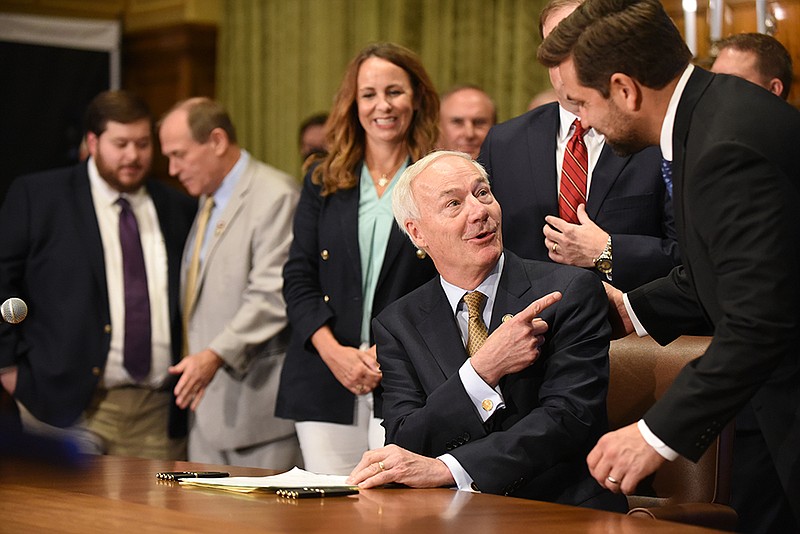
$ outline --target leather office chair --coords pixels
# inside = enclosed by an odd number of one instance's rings
[[[641,482],[634,495],[628,495],[629,515],[641,516],[733,531],[737,521],[736,513],[729,505],[733,431],[733,424],[727,426],[696,464],[682,457],[672,462],[666,462],[652,475]],[[649,337],[640,338],[635,334],[611,342],[610,357],[610,378],[607,407],[610,431],[638,421],[655,401],[666,391],[685,364],[703,353],[711,341],[711,337],[683,336],[663,348]]]

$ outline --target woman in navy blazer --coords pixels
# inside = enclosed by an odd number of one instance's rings
[[[395,179],[409,163],[432,150],[438,134],[438,96],[417,55],[396,44],[381,43],[368,46],[353,59],[347,69],[325,129],[329,154],[311,158],[294,222],[294,240],[284,272],[284,294],[293,333],[279,388],[276,415],[297,421],[296,427],[307,470],[333,474],[349,474],[367,449],[382,446],[384,437],[380,422],[380,376],[370,322],[385,306],[434,277],[435,270],[431,261],[405,238],[395,224],[391,211],[391,191]]]

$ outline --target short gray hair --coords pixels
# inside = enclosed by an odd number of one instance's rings
[[[488,175],[482,165],[476,161],[468,154],[458,151],[437,150],[430,153],[407,168],[399,178],[393,189],[392,196],[392,207],[395,220],[405,234],[413,241],[405,227],[405,222],[409,220],[420,220],[420,212],[413,195],[412,189],[413,181],[435,161],[443,157],[453,156],[462,158],[470,162],[476,169],[484,180],[489,183]]]

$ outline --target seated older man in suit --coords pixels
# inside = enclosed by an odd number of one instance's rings
[[[393,207],[395,218],[415,244],[431,256],[440,276],[386,308],[374,321],[378,358],[383,373],[385,429],[390,446],[366,452],[350,479],[364,488],[395,481],[414,487],[456,486],[492,493],[605,509],[624,510],[626,501],[603,490],[589,475],[584,457],[606,427],[609,327],[606,319],[607,305],[600,280],[585,270],[548,262],[524,260],[503,249],[500,207],[492,195],[485,170],[464,153],[435,151],[407,169],[394,188]]]

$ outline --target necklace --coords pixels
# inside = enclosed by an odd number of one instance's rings
[[[375,180],[376,185],[381,188],[385,188],[392,180],[394,175],[400,167],[405,162],[402,162],[391,169],[387,172],[381,173],[379,179]],[[374,176],[371,171],[370,172],[371,175]]]

